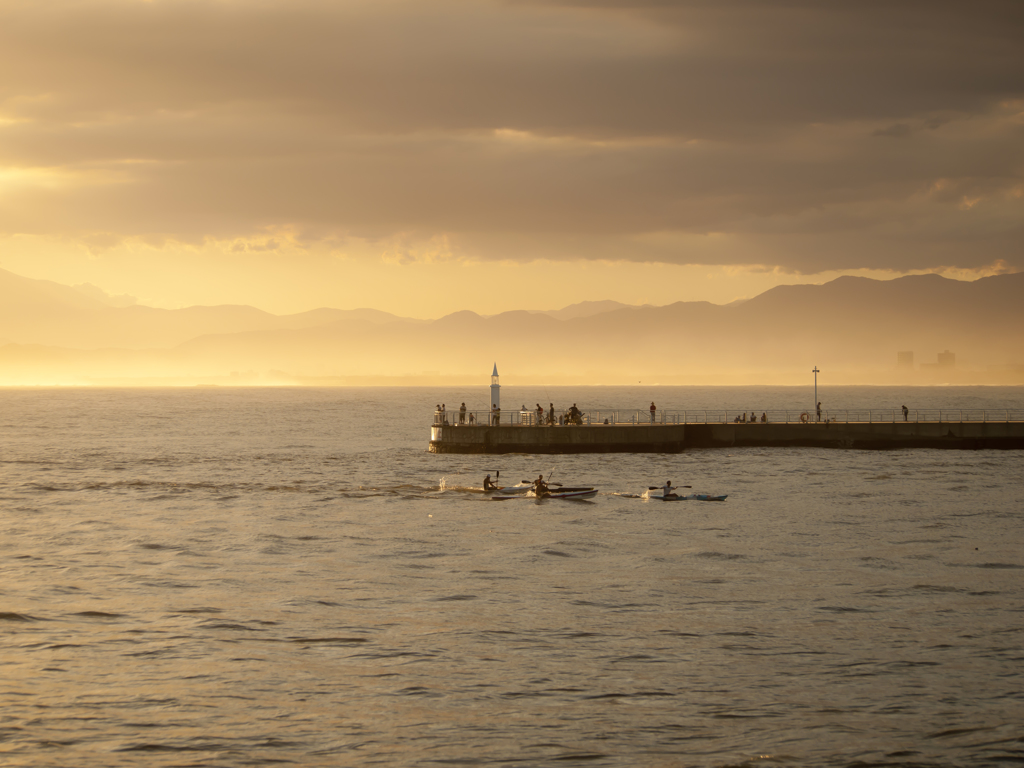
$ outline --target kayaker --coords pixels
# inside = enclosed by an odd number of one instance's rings
[[[542,474],[533,482],[534,492],[537,497],[541,497],[549,492],[549,489],[547,485],[543,480],[543,476]]]
[[[499,490],[499,487],[492,483],[490,474],[487,474],[483,482],[483,491]]]
[[[671,496],[675,495],[674,492],[677,489],[672,485],[671,480],[667,480],[665,484],[662,489],[664,498],[668,498]]]

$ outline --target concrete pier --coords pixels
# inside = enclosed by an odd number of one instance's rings
[[[431,428],[430,452],[438,453],[479,454],[676,453],[692,448],[770,447],[807,447],[885,450],[911,448],[980,449],[1024,449],[1024,421],[901,422],[729,423],[639,424],[596,424],[584,426],[538,426],[502,425],[496,426],[436,425]]]

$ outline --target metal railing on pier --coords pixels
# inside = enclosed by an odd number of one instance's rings
[[[457,426],[603,426],[704,424],[715,423],[885,423],[908,422],[914,423],[1009,422],[1024,422],[1024,409],[910,409],[905,413],[897,409],[823,409],[819,415],[813,410],[716,410],[657,410],[653,414],[648,410],[621,410],[582,412],[575,420],[566,412],[552,414],[548,411],[540,413],[534,410],[468,411],[435,411],[433,424]]]

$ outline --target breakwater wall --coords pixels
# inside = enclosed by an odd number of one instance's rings
[[[677,453],[687,449],[747,447],[808,447],[883,450],[912,448],[981,449],[1024,449],[1024,422],[1013,421],[989,422],[876,422],[746,423],[626,424],[578,426],[526,426],[510,425],[488,426],[445,425],[432,427],[429,451],[437,453],[480,454]]]

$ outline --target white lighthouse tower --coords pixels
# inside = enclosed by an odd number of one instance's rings
[[[491,409],[500,409],[500,391],[499,376],[495,362],[491,378],[490,392],[491,400]]]

